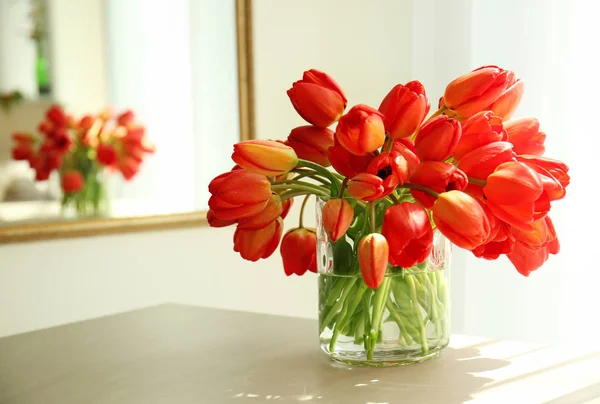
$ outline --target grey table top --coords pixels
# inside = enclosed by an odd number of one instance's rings
[[[380,403],[565,403],[600,403],[600,354],[593,348],[551,347],[454,335],[451,344],[438,358],[424,363],[402,367],[377,369],[350,367],[333,363],[319,351],[316,322],[311,320],[175,305],[162,305],[150,308],[23,334],[0,339],[0,404],[59,404],[250,403],[308,402],[313,403],[375,404]]]

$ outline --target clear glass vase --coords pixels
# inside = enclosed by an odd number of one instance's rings
[[[317,258],[319,274],[319,328],[321,349],[333,360],[353,365],[376,366],[392,366],[420,362],[436,356],[448,345],[450,334],[450,305],[448,279],[451,244],[438,230],[434,234],[434,248],[429,258],[422,263],[410,268],[389,267],[383,282],[376,290],[370,289],[363,282],[356,258],[356,252],[349,236],[334,243],[328,237],[322,226],[321,211],[325,201],[319,200],[317,204]]]

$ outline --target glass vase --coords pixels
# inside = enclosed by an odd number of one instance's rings
[[[92,218],[105,216],[109,210],[109,202],[105,183],[101,173],[92,173],[87,176],[83,187],[80,191],[74,192],[64,193],[61,202],[63,214],[69,215],[72,210],[77,218]]]
[[[449,343],[450,331],[450,305],[448,279],[451,244],[439,231],[434,231],[434,247],[428,259],[412,268],[389,267],[382,283],[377,289],[369,289],[362,280],[352,240],[347,236],[334,243],[329,239],[322,225],[321,211],[325,201],[319,200],[317,204],[317,258],[319,274],[319,328],[321,349],[333,360],[353,365],[376,366],[392,366],[420,362],[437,356]]]

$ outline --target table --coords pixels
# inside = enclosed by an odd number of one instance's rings
[[[547,403],[600,403],[600,351],[587,347],[547,347],[523,343],[453,335],[451,345],[438,358],[424,363],[396,368],[368,368],[350,367],[331,362],[318,348],[316,321],[312,320],[168,304],[140,310],[8,337],[0,339],[0,404],[99,404],[276,403],[305,402],[318,404],[441,403],[509,403],[524,404]]]

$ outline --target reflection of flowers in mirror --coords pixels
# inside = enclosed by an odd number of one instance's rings
[[[4,93],[0,93],[0,106],[6,113],[10,112],[11,108],[15,105],[21,102],[24,98],[22,93],[17,90]]]

